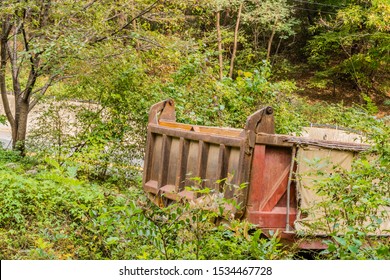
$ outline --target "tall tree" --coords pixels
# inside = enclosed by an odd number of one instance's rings
[[[244,3],[242,1],[239,6],[238,11],[236,23],[234,34],[233,50],[232,53],[230,67],[229,73],[229,77],[232,78],[233,75],[234,63],[235,58],[237,49],[237,45],[239,28],[241,16],[241,14],[243,6]]]
[[[216,25],[217,37],[218,51],[219,73],[219,79],[223,79],[223,50],[222,41],[223,41],[221,29],[221,16],[224,11],[227,10],[229,11],[238,7],[237,11],[237,17],[235,25],[233,44],[232,54],[230,58],[230,64],[228,76],[230,79],[233,75],[234,62],[237,50],[238,34],[241,17],[241,14],[243,7],[245,1],[241,0],[216,0],[209,2],[205,5],[209,6],[216,11]]]
[[[222,42],[221,27],[220,23],[221,11],[219,10],[217,11],[216,12],[216,27],[217,35],[218,53],[219,71],[219,79],[222,80],[223,76],[223,57]]]
[[[275,36],[279,36],[280,39],[285,39],[295,34],[294,26],[298,23],[297,19],[294,16],[294,9],[292,5],[288,4],[287,0],[248,0],[247,11],[243,16],[244,21],[253,32],[254,39],[253,40],[255,49],[258,48],[260,34],[263,34],[266,39],[265,45],[266,51],[267,49],[266,59],[269,60],[272,53],[272,48]]]
[[[28,114],[39,101],[53,83],[66,77],[68,59],[77,59],[80,50],[92,47],[103,41],[118,39],[125,43],[131,40],[128,29],[134,28],[133,22],[155,8],[161,1],[157,0],[134,12],[134,5],[130,5],[125,1],[98,1],[46,0],[5,0],[0,2],[0,88],[4,111],[12,130],[12,147],[24,153],[28,119]],[[15,99],[14,111],[12,111],[8,98],[8,93],[14,95]]]
[[[48,35],[47,28],[50,24],[49,16],[52,3],[49,1],[36,1],[32,2],[24,1],[2,1],[1,26],[1,40],[0,47],[1,57],[0,86],[2,99],[5,113],[12,129],[13,148],[18,147],[24,153],[24,141],[26,136],[27,126],[27,119],[29,111],[33,108],[38,99],[32,99],[33,94],[43,95],[57,75],[55,70],[43,83],[37,79],[46,74],[48,69],[54,66],[50,61],[50,67],[48,62],[42,58],[47,54],[46,49],[51,47],[45,45]],[[12,92],[15,97],[15,111],[11,113],[11,108],[8,100],[6,78],[9,73],[12,81]],[[10,67],[6,67],[9,62]]]

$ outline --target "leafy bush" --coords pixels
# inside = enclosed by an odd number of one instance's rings
[[[388,72],[384,69],[388,68],[389,60],[388,52],[389,48],[388,19],[385,15],[390,9],[389,4],[385,1],[369,1],[359,2],[353,1],[350,5],[344,7],[338,10],[337,15],[326,20],[322,19],[316,26],[312,26],[313,36],[309,41],[306,47],[309,64],[319,70],[316,74],[318,80],[328,83],[336,84],[349,83],[353,85],[362,93],[373,92],[377,94],[385,94],[388,83]]]
[[[5,125],[6,123],[6,116],[2,115],[0,115],[0,124],[1,124]]]
[[[322,197],[322,201],[316,205],[314,209],[320,209],[326,215],[312,226],[324,228],[332,239],[325,241],[328,248],[320,253],[320,257],[328,259],[390,259],[390,245],[388,237],[389,232],[380,227],[384,223],[388,223],[390,219],[389,215],[390,203],[389,197],[390,189],[390,146],[389,139],[390,131],[386,119],[378,119],[371,117],[365,110],[349,108],[341,111],[339,116],[343,118],[344,122],[350,126],[364,131],[372,146],[367,152],[362,153],[354,160],[351,170],[339,172],[336,166],[333,172],[316,181],[317,194]],[[321,118],[326,118],[328,114],[323,114]],[[337,121],[337,117],[332,120]]]
[[[0,191],[2,195],[0,199],[0,258],[5,259],[254,259],[283,258],[289,255],[282,250],[277,237],[269,241],[261,239],[259,230],[252,236],[249,225],[232,220],[230,226],[216,226],[213,222],[216,213],[193,207],[188,204],[176,204],[163,208],[159,208],[151,203],[143,194],[138,187],[123,188],[109,183],[99,185],[78,179],[75,171],[76,167],[67,163],[60,166],[57,161],[49,158],[42,162],[32,161],[26,165],[27,158],[21,159],[12,152],[2,150],[0,160]]]

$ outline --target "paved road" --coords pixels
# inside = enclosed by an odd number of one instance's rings
[[[0,124],[0,145],[1,143],[3,147],[7,148],[11,147],[11,131],[10,126],[8,126]],[[7,96],[11,106],[12,111],[14,108],[14,97],[11,95]],[[5,115],[3,108],[3,106],[1,96],[0,97],[0,115]]]
[[[8,148],[11,147],[11,131],[9,127],[5,126],[0,124],[0,142],[4,148]]]
[[[47,109],[47,105],[43,104],[38,104],[30,113],[28,117],[28,122],[27,133],[33,129],[35,125],[37,118],[40,116],[41,112]],[[5,147],[11,147],[11,131],[10,126],[7,126],[0,124],[0,143]],[[14,112],[14,106],[15,102],[14,100],[14,96],[8,94],[9,103],[11,107],[11,111]],[[73,113],[64,112],[64,118],[70,121],[74,119]],[[88,106],[87,103],[78,102],[68,102],[73,105]],[[5,115],[3,108],[2,100],[0,97],[0,115]],[[96,105],[91,105],[94,106]]]

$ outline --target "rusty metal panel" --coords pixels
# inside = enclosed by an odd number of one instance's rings
[[[219,187],[216,183],[218,179],[222,176],[227,176],[222,174],[221,174],[218,161],[219,161],[220,153],[220,145],[212,144],[210,144],[208,150],[208,154],[204,176],[206,179],[205,183],[205,187],[219,191]],[[221,165],[224,164],[223,162]]]
[[[200,140],[194,140],[186,138],[186,134],[181,131],[176,132],[174,137],[166,134],[150,133],[151,139],[149,140],[152,144],[147,155],[148,161],[145,165],[145,170],[144,187],[145,191],[157,195],[164,195],[164,197],[173,200],[178,200],[182,198],[193,199],[199,197],[196,192],[185,190],[184,186],[191,186],[214,189],[216,191],[221,191],[217,180],[230,177],[232,185],[241,183],[239,179],[245,179],[240,174],[240,161],[241,155],[245,150],[241,148],[246,139],[240,138],[230,142],[241,141],[241,147],[231,146]],[[226,190],[226,197],[233,197],[232,189]],[[205,180],[199,185],[193,178],[199,178]],[[203,139],[208,140],[211,138],[201,137],[204,135],[197,135],[197,139]],[[182,137],[175,137],[182,133]]]
[[[226,128],[198,126],[176,123],[174,105],[173,100],[167,100],[156,104],[150,109],[146,153],[145,157],[143,185],[144,190],[151,195],[160,203],[169,203],[169,200],[196,199],[200,196],[198,192],[187,190],[186,186],[201,188],[208,188],[217,192],[223,192],[225,198],[233,198],[245,208],[248,194],[248,187],[237,192],[233,185],[239,185],[243,183],[249,183],[250,169],[256,133],[259,127],[269,133],[273,131],[273,122],[272,109],[268,108],[259,111],[248,118],[245,128],[241,130]],[[200,184],[192,178],[199,178],[203,180]],[[220,179],[226,179],[226,184],[219,183]]]
[[[246,214],[249,221],[263,228],[275,228],[283,229],[286,225],[287,207],[287,195],[286,195],[290,172],[293,154],[293,148],[281,146],[283,147],[256,144],[254,151],[254,155],[252,163],[251,181],[250,182],[251,190],[249,193],[248,205]],[[289,223],[291,227],[296,216],[296,210],[295,195],[290,196]],[[295,194],[295,191],[290,192]]]

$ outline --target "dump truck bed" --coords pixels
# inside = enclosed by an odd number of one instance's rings
[[[225,198],[234,200],[240,207],[228,209],[238,218],[245,219],[267,232],[277,230],[291,236],[295,233],[296,222],[301,219],[299,207],[303,185],[299,183],[296,177],[299,166],[296,159],[307,150],[318,150],[324,155],[328,150],[332,157],[349,158],[345,165],[347,169],[355,154],[368,149],[369,145],[351,139],[351,135],[343,135],[345,141],[336,141],[333,132],[325,129],[312,131],[313,137],[300,137],[275,134],[273,110],[270,106],[260,110],[249,116],[243,129],[200,126],[180,123],[176,123],[174,104],[173,100],[167,100],[156,104],[150,109],[143,181],[143,187],[156,203],[163,204],[184,199],[196,202],[202,200],[203,193],[197,190],[208,188],[211,192],[222,193]]]

